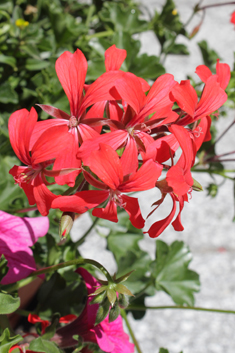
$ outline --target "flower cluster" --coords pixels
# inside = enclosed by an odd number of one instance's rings
[[[197,186],[191,175],[191,169],[194,164],[196,154],[202,143],[210,139],[210,115],[222,106],[227,98],[225,90],[230,78],[230,70],[228,65],[217,62],[216,75],[212,74],[208,68],[203,65],[197,67],[196,72],[205,84],[199,101],[195,90],[187,79],[178,84],[170,73],[162,75],[150,86],[145,80],[129,72],[122,72],[120,68],[126,56],[126,51],[113,45],[105,53],[105,62],[106,72],[90,85],[85,84],[87,65],[86,58],[78,48],[74,54],[66,51],[58,59],[55,66],[58,77],[70,103],[70,114],[50,105],[38,105],[53,118],[43,121],[38,121],[36,110],[32,107],[29,113],[25,108],[14,112],[9,119],[9,135],[12,146],[16,154],[25,166],[14,166],[10,171],[16,182],[25,191],[30,205],[36,204],[41,214],[45,217],[51,208],[57,208],[65,212],[73,212],[81,214],[92,208],[94,216],[117,222],[117,206],[125,209],[133,226],[139,229],[144,227],[145,221],[142,215],[137,198],[126,195],[131,192],[144,191],[156,187],[160,189],[162,196],[154,205],[158,207],[169,193],[174,204],[170,213],[165,219],[155,222],[150,228],[148,232],[151,237],[157,237],[171,222],[176,231],[183,230],[180,217],[184,204],[193,188]],[[76,193],[66,196],[53,194],[48,187],[48,177],[54,177],[53,183],[70,186]],[[174,160],[177,149],[182,152],[178,160]],[[178,203],[180,211],[172,223]]]

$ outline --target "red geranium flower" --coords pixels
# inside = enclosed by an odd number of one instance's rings
[[[92,213],[94,216],[110,220],[114,222],[118,222],[117,215],[117,206],[124,208],[129,215],[132,224],[139,229],[144,226],[144,220],[141,214],[137,198],[130,197],[122,193],[146,190],[153,188],[162,171],[162,166],[150,160],[143,164],[140,169],[136,172],[136,162],[131,159],[127,160],[120,159],[117,153],[109,146],[104,144],[100,144],[100,149],[92,152],[89,158],[91,171],[99,177],[102,181],[99,181],[86,171],[83,171],[85,177],[88,182],[99,190],[81,191],[72,196],[63,196],[58,198],[53,204],[53,208],[58,208],[63,211],[68,211],[79,213],[84,213],[89,209],[95,207],[107,200],[109,200],[105,208],[95,208]],[[132,172],[130,175],[130,169]]]

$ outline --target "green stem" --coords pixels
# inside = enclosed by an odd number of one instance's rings
[[[230,180],[234,180],[234,178],[232,177],[227,176],[229,175],[225,175],[225,173],[234,173],[235,171],[235,170],[227,170],[219,171],[207,169],[193,169],[192,167],[192,171],[195,172],[204,173],[220,175],[225,178]]]
[[[91,35],[88,35],[84,38],[87,40],[89,40],[93,38],[97,38],[106,37],[110,36],[114,34],[113,30],[110,30],[106,31],[95,33]]]
[[[212,308],[195,307],[191,306],[183,306],[179,305],[173,306],[156,306],[152,307],[146,306],[135,306],[130,305],[128,308],[128,310],[132,310],[145,311],[149,309],[153,310],[172,309],[178,309],[189,310],[200,311],[211,312],[220,313],[235,314],[235,311],[233,310],[227,310]]]
[[[138,353],[142,353],[142,351],[141,350],[138,342],[130,325],[129,321],[128,321],[126,313],[124,309],[121,309],[121,315],[123,318],[125,322],[131,337]]]
[[[11,292],[17,290],[22,287],[31,282],[33,277],[44,274],[59,270],[59,269],[70,266],[77,265],[81,265],[90,264],[98,268],[105,276],[109,282],[113,282],[113,280],[111,276],[107,270],[106,271],[105,267],[98,262],[94,260],[88,259],[79,258],[62,263],[48,267],[32,272],[27,278],[20,281],[19,281],[12,286],[3,286],[3,287],[7,292]]]
[[[223,6],[228,5],[235,5],[235,1],[231,2],[227,2],[221,3],[216,4],[206,5],[200,8],[200,6],[197,11],[204,10],[208,8],[215,7]]]
[[[99,219],[98,216],[94,221],[90,227],[79,240],[74,243],[73,246],[76,247],[80,246],[85,240],[85,239],[87,236],[95,226],[97,223]]]

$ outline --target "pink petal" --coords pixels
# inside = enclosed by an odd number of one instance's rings
[[[24,278],[32,272],[32,270],[36,269],[35,262],[33,257],[32,250],[28,247],[33,245],[38,239],[46,234],[49,228],[49,221],[47,217],[30,218],[24,217],[24,218],[13,216],[2,211],[0,211],[0,239],[1,247],[0,255],[4,254],[8,262],[9,271],[0,284],[7,284],[12,283]]]
[[[83,89],[84,84],[87,70],[87,62],[85,57],[83,53],[78,49],[77,49],[74,54],[70,53],[71,52],[66,51],[58,58],[56,62],[55,67],[58,77],[65,92],[68,98],[70,105],[71,115],[77,117],[78,117],[79,108],[81,104]]]

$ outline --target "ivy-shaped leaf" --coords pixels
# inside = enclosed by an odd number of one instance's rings
[[[35,352],[54,353],[60,353],[60,351],[56,345],[55,344],[55,343],[45,340],[40,337],[32,341],[31,342],[29,347],[31,351]]]
[[[0,337],[0,352],[3,353],[9,353],[10,348],[14,345],[23,340],[23,338],[19,335],[13,336],[15,337],[10,337],[10,332],[8,328],[6,328]]]
[[[183,242],[175,241],[169,246],[164,242],[157,239],[156,260],[152,264],[152,272],[155,277],[155,285],[157,290],[162,290],[169,294],[175,303],[179,305],[183,305],[194,306],[194,292],[198,292],[200,287],[199,276],[196,272],[188,269],[188,266],[192,258],[192,256],[187,246]]]
[[[20,298],[14,298],[9,294],[1,292],[0,293],[0,311],[1,315],[9,314],[12,313],[18,309],[20,305]]]

